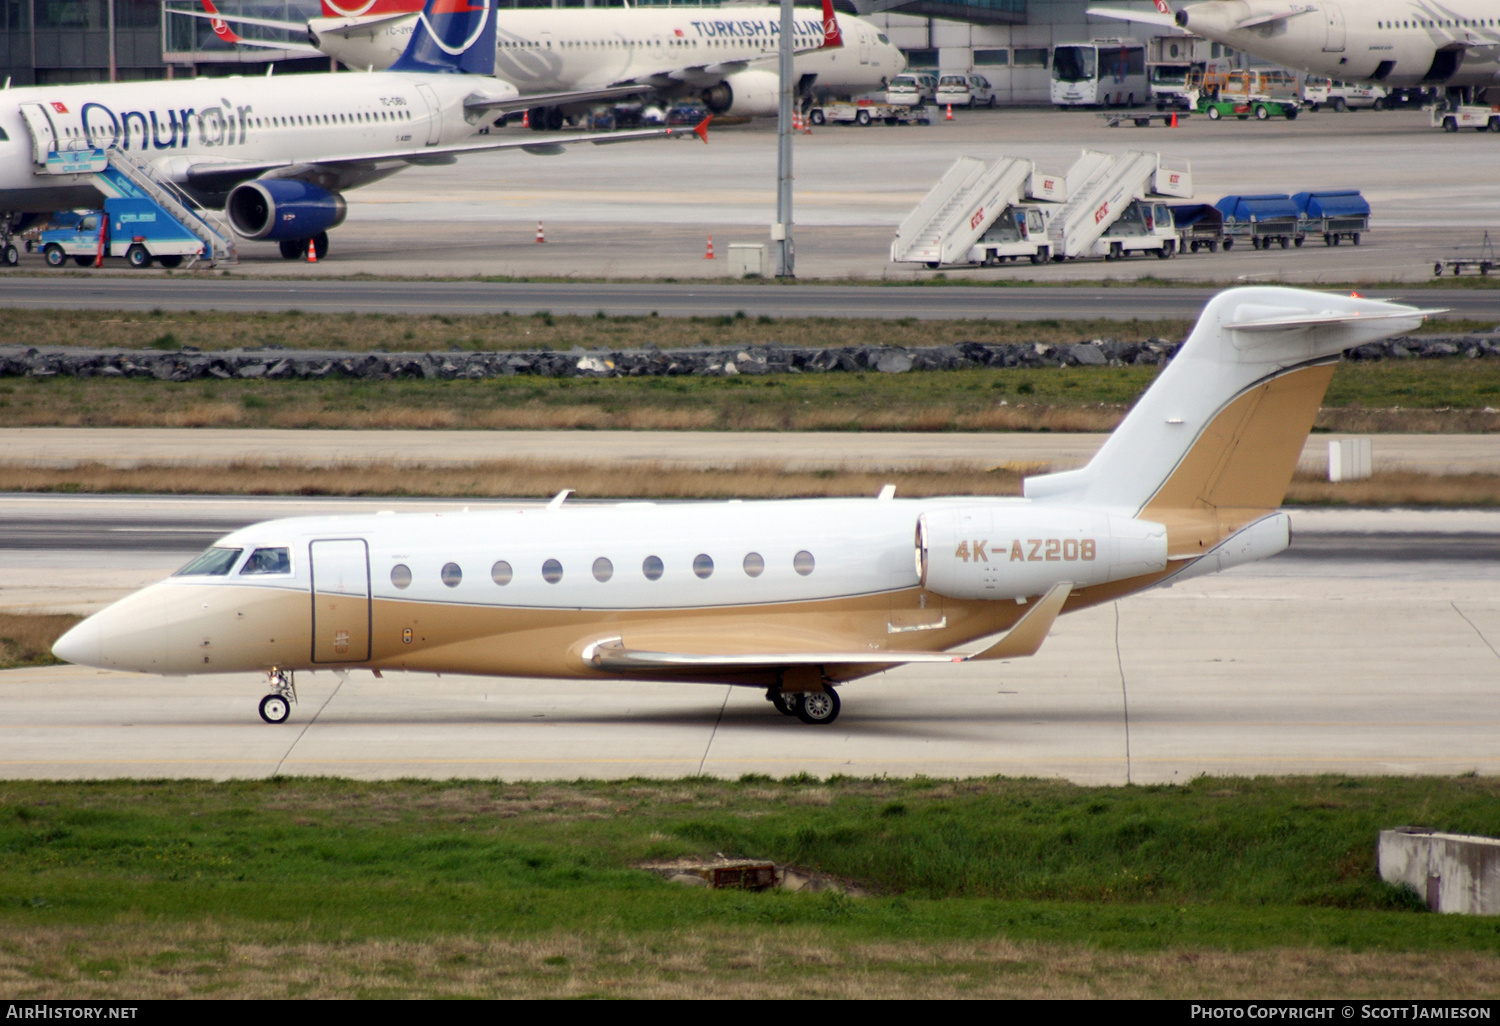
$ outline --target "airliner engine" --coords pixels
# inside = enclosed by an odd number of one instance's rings
[[[345,201],[341,195],[304,182],[290,179],[261,179],[239,184],[229,193],[225,209],[233,229],[244,238],[271,241],[306,240],[343,223],[347,212]]]
[[[779,76],[774,72],[762,70],[747,70],[728,76],[722,82],[703,91],[702,100],[712,113],[748,116],[773,115],[777,113],[779,96]]]
[[[959,599],[1013,599],[1044,594],[1055,584],[1068,581],[1075,589],[1163,571],[1167,564],[1167,532],[1161,524],[1082,509],[1003,507],[975,505],[928,511],[919,518],[916,538],[918,570],[925,588],[937,594]]]

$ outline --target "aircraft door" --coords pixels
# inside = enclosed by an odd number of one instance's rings
[[[868,65],[873,63],[873,50],[869,36],[863,32],[860,32],[858,45],[859,61],[861,65]]]
[[[1321,5],[1324,11],[1327,29],[1327,39],[1323,51],[1336,53],[1345,51],[1346,33],[1346,28],[1343,10],[1337,3],[1326,2]]]
[[[312,662],[317,663],[364,662],[370,658],[372,633],[368,549],[363,539],[329,539],[310,542],[310,558],[312,593]]]
[[[424,145],[432,146],[437,144],[441,137],[442,113],[441,105],[436,94],[432,88],[425,83],[417,83],[416,88],[426,104],[429,112],[428,125],[428,136]]]
[[[33,161],[39,167],[46,167],[48,154],[57,150],[57,139],[55,130],[50,118],[42,104],[36,103],[22,103],[20,107],[20,111],[31,133],[33,142]]]

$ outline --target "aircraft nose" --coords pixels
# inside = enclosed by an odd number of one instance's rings
[[[51,650],[53,655],[64,662],[82,665],[98,665],[100,653],[100,636],[99,627],[95,617],[89,617],[66,632],[54,643]]]

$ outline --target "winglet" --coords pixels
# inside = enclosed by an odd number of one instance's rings
[[[1039,650],[1071,592],[1072,585],[1065,582],[1055,585],[994,645],[969,657],[969,661],[1006,659],[1032,656]]]
[[[708,141],[708,127],[714,116],[711,112],[700,122],[693,128],[693,134],[697,135],[706,145]]]
[[[833,9],[832,0],[822,0],[823,18],[823,42],[819,49],[825,50],[843,47],[842,34]]]
[[[550,500],[545,508],[548,510],[556,510],[561,509],[566,499],[574,493],[574,489],[564,489],[558,493]]]

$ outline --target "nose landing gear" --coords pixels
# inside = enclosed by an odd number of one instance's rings
[[[297,703],[293,672],[274,669],[268,673],[269,684],[274,693],[264,696],[259,705],[260,716],[268,723],[279,724],[287,720],[291,710],[291,705]]]

